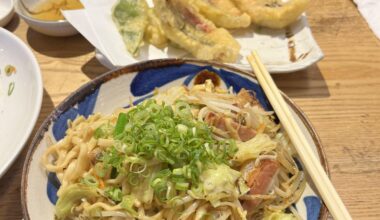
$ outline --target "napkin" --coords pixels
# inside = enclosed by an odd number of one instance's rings
[[[367,22],[369,26],[378,38],[380,39],[380,1],[378,0],[354,0],[355,4],[357,5],[358,9]]]

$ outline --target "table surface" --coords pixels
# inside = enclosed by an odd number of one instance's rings
[[[373,34],[357,10],[353,2],[349,0],[320,0],[312,2],[307,14],[314,36],[326,56],[323,60],[305,70],[294,73],[274,76],[276,82],[283,91],[295,101],[308,116],[318,133],[323,143],[331,173],[332,181],[354,219],[379,219],[380,211],[380,42]],[[10,24],[4,28],[11,31],[24,41],[33,51],[41,67],[44,85],[44,94],[41,112],[31,138],[47,116],[63,99],[84,83],[107,71],[94,57],[94,49],[81,35],[65,38],[55,38],[42,35],[32,30],[21,20],[16,15]],[[20,187],[22,168],[28,147],[26,146],[13,165],[0,180],[0,219],[22,219],[22,212],[20,202]]]

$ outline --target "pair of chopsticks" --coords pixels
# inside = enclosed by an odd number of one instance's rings
[[[290,138],[302,162],[312,179],[317,189],[323,200],[335,220],[350,220],[352,219],[350,215],[322,167],[320,162],[314,154],[312,149],[294,118],[293,118],[289,109],[278,89],[270,75],[260,60],[260,59],[255,51],[247,57],[247,58],[259,82],[270,102],[283,126]]]

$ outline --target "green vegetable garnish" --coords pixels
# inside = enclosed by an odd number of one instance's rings
[[[149,100],[138,105],[126,113],[120,113],[113,134],[117,140],[115,146],[107,149],[100,160],[102,161],[105,167],[113,167],[119,173],[126,173],[129,184],[135,186],[147,176],[143,174],[149,165],[148,161],[157,160],[160,162],[161,170],[153,175],[150,184],[154,191],[156,196],[162,201],[166,201],[175,195],[172,190],[184,191],[188,189],[192,186],[198,185],[200,173],[207,168],[209,164],[228,164],[236,151],[235,141],[231,140],[223,141],[218,141],[212,138],[212,131],[208,125],[192,118],[191,112],[189,104],[183,101],[176,102],[173,107],[164,104],[160,105],[153,100]]]
[[[96,178],[93,176],[89,174],[88,174],[80,181],[84,184],[88,186],[98,187],[99,184]]]
[[[104,191],[106,196],[113,200],[113,201],[118,202],[122,201],[122,198],[123,196],[122,192],[120,188],[112,187],[107,187]]]
[[[112,147],[102,155],[101,160],[102,162],[103,160],[103,166],[107,169],[111,167],[116,168],[118,172],[123,172],[123,169],[124,155],[118,151],[117,150],[115,147]]]
[[[97,139],[101,138],[105,138],[111,135],[113,131],[113,127],[109,124],[103,124],[103,125],[97,128],[94,133],[94,137]]]
[[[13,82],[11,82],[8,87],[8,94],[7,92],[8,96],[12,95],[13,92],[15,87],[15,83]]]
[[[114,136],[116,137],[124,131],[125,126],[127,122],[127,117],[125,113],[120,113],[118,117],[118,118],[115,128],[114,132]]]

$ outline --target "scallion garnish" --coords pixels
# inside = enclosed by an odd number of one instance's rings
[[[118,202],[122,201],[123,195],[123,194],[120,188],[112,187],[107,187],[104,191],[106,196],[116,202]]]
[[[89,174],[86,174],[82,180],[81,182],[86,185],[89,186],[97,187],[99,184],[98,180],[93,176]]]
[[[8,87],[8,94],[7,92],[8,96],[12,95],[13,92],[15,87],[15,83],[13,82],[11,82]]]
[[[146,171],[149,173],[148,162],[153,159],[159,161],[160,170],[150,175],[150,185],[154,191],[156,197],[161,201],[169,201],[172,197],[176,196],[176,190],[180,191],[184,191],[197,186],[199,183],[199,177],[203,170],[207,168],[209,164],[219,164],[223,163],[228,164],[236,151],[236,147],[234,141],[219,141],[212,138],[212,132],[210,127],[203,122],[198,121],[192,117],[191,108],[189,104],[183,101],[177,101],[172,107],[164,104],[158,104],[153,100],[148,100],[138,105],[131,109],[126,113],[120,113],[113,131],[113,135],[116,140],[115,145],[104,152],[101,159],[105,167],[113,167],[119,172],[125,173],[129,184],[134,187],[147,178]],[[102,127],[95,132],[100,137],[109,130]]]
[[[114,135],[115,137],[119,135],[124,131],[126,123],[127,123],[127,115],[124,113],[120,113],[118,117],[114,132]]]

